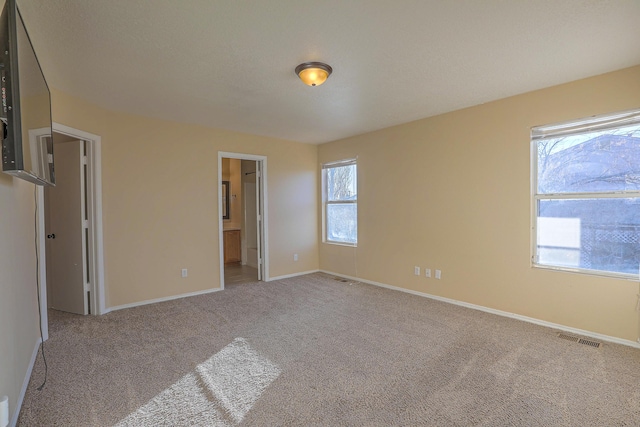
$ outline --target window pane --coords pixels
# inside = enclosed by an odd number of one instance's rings
[[[327,204],[327,218],[326,222],[327,228],[327,240],[337,242],[357,244],[357,203],[350,204]]]
[[[356,164],[346,166],[330,168],[326,169],[327,179],[327,201],[340,201],[357,200],[357,183]]]
[[[614,199],[603,199],[541,200],[538,206],[537,237],[537,247],[538,263],[544,265],[587,269],[632,274],[638,274],[640,262],[640,199]]]
[[[538,154],[538,194],[560,193],[634,191],[640,191],[640,125],[634,125],[616,129],[543,140],[537,142]]]

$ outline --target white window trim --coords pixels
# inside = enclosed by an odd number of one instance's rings
[[[531,267],[540,269],[622,279],[633,281],[640,281],[640,271],[636,274],[619,273],[607,271],[548,265],[538,263],[537,256],[537,221],[538,205],[541,200],[551,200],[615,198],[640,198],[640,191],[625,191],[590,193],[560,193],[538,194],[537,180],[538,176],[538,149],[537,142],[543,139],[588,133],[636,124],[640,124],[640,110],[632,110],[624,112],[592,116],[588,118],[541,126],[531,128],[530,148],[531,174],[530,178],[531,188]]]
[[[358,205],[358,200],[352,201],[335,201],[329,202],[327,199],[327,187],[325,170],[328,169],[352,165],[356,165],[356,172],[357,170],[357,158],[352,158],[338,161],[325,163],[321,165],[322,199],[322,242],[327,244],[350,247],[357,247],[358,237],[358,229],[356,226],[356,242],[354,243],[345,242],[330,240],[327,235],[328,234],[327,223],[327,212],[329,204],[353,204]],[[358,184],[357,177],[356,178],[356,185]]]

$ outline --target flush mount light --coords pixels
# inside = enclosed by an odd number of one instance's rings
[[[295,68],[295,72],[304,83],[310,86],[318,86],[324,83],[332,72],[332,68],[328,65],[320,62],[307,62],[299,65]]]

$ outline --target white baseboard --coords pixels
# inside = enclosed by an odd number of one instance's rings
[[[310,274],[320,272],[320,270],[310,270],[303,272],[295,273],[273,277],[268,278],[267,282],[269,282],[279,280],[296,277]]]
[[[201,295],[221,291],[221,288],[215,288],[202,291],[198,291],[194,292],[181,294],[172,296],[142,301],[138,302],[120,305],[107,308],[103,314],[113,311],[136,307],[151,304],[173,300],[183,298]]]
[[[18,419],[23,402],[26,392],[31,376],[35,362],[36,358],[38,354],[42,338],[38,337],[34,350],[33,350],[29,364],[18,399],[15,411],[9,422],[9,427],[15,427]]]
[[[114,311],[140,306],[173,300],[176,299],[206,294],[223,290],[220,288],[206,290],[172,296],[126,304],[111,307],[107,308],[103,314]],[[319,270],[312,270],[303,272],[269,278],[267,282],[300,276],[319,272]]]
[[[523,321],[534,324],[575,334],[594,338],[601,341],[605,341],[632,347],[640,349],[640,343],[594,332],[575,328],[538,319],[487,307],[448,298],[403,288],[369,280],[354,277],[325,270],[319,270],[323,273],[340,277],[355,281],[411,294],[436,300],[497,315]]]

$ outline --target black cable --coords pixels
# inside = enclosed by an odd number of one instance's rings
[[[35,203],[34,224],[34,229],[35,237],[34,241],[35,245],[36,265],[36,282],[38,306],[39,320],[41,343],[40,348],[45,367],[44,381],[36,390],[41,391],[45,385],[47,380],[48,368],[44,348],[44,342],[42,324],[42,313],[40,291],[41,284],[39,278],[39,264],[38,241],[38,209],[37,190],[37,186],[34,186],[34,199]]]

